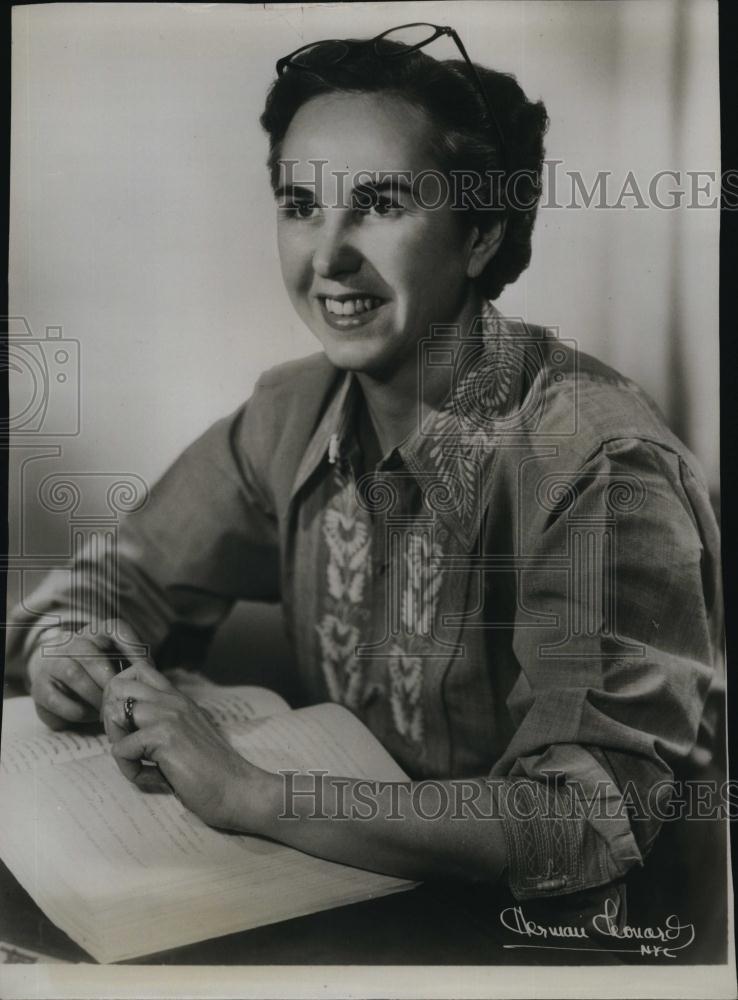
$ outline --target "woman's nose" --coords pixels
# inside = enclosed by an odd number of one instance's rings
[[[338,209],[332,213],[325,213],[329,216],[323,223],[313,257],[313,266],[316,273],[322,277],[333,277],[343,272],[351,273],[359,267],[361,262],[361,254],[351,241],[350,224],[350,215],[346,216]]]

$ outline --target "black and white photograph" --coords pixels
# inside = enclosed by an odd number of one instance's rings
[[[719,290],[721,189],[738,194],[721,172],[718,5],[712,0],[462,0],[452,3],[32,3],[13,6],[7,368],[8,549],[0,787],[0,996],[9,997],[736,997],[729,826],[738,811],[738,789],[729,779],[721,496]]]

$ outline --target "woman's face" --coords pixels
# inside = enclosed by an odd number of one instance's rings
[[[291,123],[282,145],[280,186],[278,190],[278,243],[283,276],[292,303],[335,366],[383,378],[416,363],[418,340],[428,335],[431,323],[453,323],[470,299],[472,286],[467,270],[473,238],[460,213],[452,208],[448,199],[438,208],[421,207],[409,190],[360,184],[397,171],[411,182],[423,171],[438,169],[428,148],[429,122],[399,97],[369,94],[330,94],[314,98],[301,107]],[[438,185],[430,178],[421,189],[426,201],[438,199]],[[358,174],[358,193],[351,183]]]

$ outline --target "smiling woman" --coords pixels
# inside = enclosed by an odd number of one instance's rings
[[[16,624],[32,625],[36,614],[53,613],[72,636],[64,654],[36,629],[15,651],[27,660],[30,689],[42,718],[57,729],[103,715],[122,771],[136,781],[142,757],[155,761],[182,800],[208,823],[267,836],[328,859],[409,878],[453,877],[579,914],[579,926],[607,902],[614,926],[624,919],[625,879],[650,859],[675,782],[712,762],[721,700],[721,613],[718,530],[696,463],[639,386],[540,327],[505,319],[491,303],[528,265],[543,163],[544,106],[528,100],[514,79],[462,59],[437,61],[426,48],[445,29],[416,25],[375,39],[316,42],[280,60],[261,121],[268,133],[281,267],[289,300],[324,350],[262,375],[250,400],[191,445],[157,484],[149,503],[121,525],[115,591],[93,551],[81,553],[72,582],[50,577],[16,615]],[[191,700],[175,691],[158,670],[178,656],[173,638],[182,627],[207,638],[238,598],[282,601],[307,701],[338,701],[359,717],[404,768],[414,789],[431,784],[443,805],[431,823],[408,796],[391,817],[379,810],[341,822],[316,822],[298,802],[295,821],[282,821],[282,781],[236,754]],[[139,640],[155,651],[117,675],[101,660],[94,615],[123,621],[107,639],[106,655],[123,656]],[[357,785],[341,775],[322,775],[324,809],[336,816]],[[493,809],[455,808],[462,802],[492,800]]]
[[[278,234],[283,276],[294,307],[319,340],[332,364],[408,389],[410,417],[414,410],[413,390],[418,344],[433,324],[468,323],[472,315],[479,315],[483,295],[475,293],[471,279],[479,275],[499,244],[503,228],[499,222],[482,233],[469,227],[466,220],[448,204],[430,211],[415,203],[409,190],[401,189],[390,199],[377,188],[368,206],[358,205],[356,189],[352,190],[343,206],[336,185],[318,184],[312,202],[297,199],[297,191],[279,212]],[[307,177],[312,162],[325,162],[324,177],[335,178],[347,169],[350,177],[381,177],[403,171],[415,177],[437,165],[430,155],[431,122],[411,109],[403,98],[385,95],[380,103],[371,93],[315,96],[297,112],[282,144],[283,159],[295,165],[295,173]],[[372,308],[364,309],[365,298]]]

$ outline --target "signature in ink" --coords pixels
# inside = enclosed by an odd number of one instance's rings
[[[648,942],[640,945],[641,954],[661,955],[671,958],[675,957],[674,953],[691,945],[695,938],[694,924],[682,923],[674,913],[667,916],[663,925],[649,926],[641,926],[625,924],[620,928],[616,924],[617,909],[613,901],[609,899],[605,903],[603,913],[595,915],[592,920],[593,926],[601,933],[621,941],[633,941]]]
[[[607,899],[602,912],[591,918],[592,928],[600,935],[612,939],[613,945],[627,943],[633,947],[614,947],[606,950],[633,952],[645,956],[675,958],[677,952],[691,945],[695,938],[694,924],[682,923],[675,914],[670,914],[660,925],[618,925],[617,918],[618,910],[613,900]],[[548,941],[586,942],[592,939],[587,927],[568,924],[541,924],[527,917],[521,905],[501,910],[500,919],[503,926],[514,934],[527,938],[531,944],[505,944],[505,948],[565,948],[569,950],[593,950],[590,946],[579,947],[575,944],[553,944]]]

